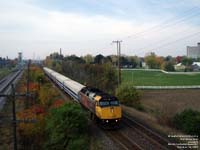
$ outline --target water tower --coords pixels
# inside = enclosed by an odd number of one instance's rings
[[[18,64],[22,64],[22,52],[19,52],[18,55]]]

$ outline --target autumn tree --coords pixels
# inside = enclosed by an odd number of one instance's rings
[[[182,57],[181,56],[177,56],[176,59],[176,63],[181,63],[182,59]]]
[[[18,131],[20,138],[20,142],[23,146],[22,150],[23,149],[29,149],[32,147],[34,147],[36,149],[41,149],[43,144],[44,140],[45,122],[45,112],[46,114],[44,107],[39,105],[36,105],[32,106],[28,109],[26,109],[17,113],[17,119],[23,121],[18,124]]]
[[[57,108],[52,109],[46,121],[47,126],[46,127],[46,131],[47,135],[45,144],[44,149],[52,150],[56,149],[63,150],[85,149],[87,150],[88,148],[88,143],[87,128],[88,124],[87,122],[86,115],[79,105],[69,103]]]
[[[157,55],[155,53],[151,53],[151,54],[145,57],[145,61],[147,65],[148,65],[150,69],[160,69],[162,64],[164,60],[162,57],[155,56]]]
[[[83,57],[83,58],[87,64],[91,64],[94,60],[93,56],[89,54],[88,54],[84,56]]]
[[[51,105],[54,99],[59,96],[59,94],[50,84],[46,84],[42,86],[41,87],[39,93],[39,103],[43,106],[47,108]]]
[[[84,84],[102,89],[112,92],[115,88],[117,84],[117,80],[115,68],[109,63],[103,64],[81,64],[76,62],[70,61],[64,61],[63,64],[63,74],[70,78],[83,84]]]

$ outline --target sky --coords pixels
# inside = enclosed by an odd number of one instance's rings
[[[63,55],[70,55],[74,54],[78,56],[83,56],[87,54],[97,55],[98,54],[109,55],[117,53],[116,46],[112,41],[117,40],[122,40],[121,47],[121,53],[125,55],[133,55],[144,56],[150,52],[154,52],[160,56],[173,55],[171,56],[186,55],[186,46],[195,46],[200,40],[200,0],[72,0],[0,0],[0,57],[17,58],[18,52],[22,52],[25,59],[43,59],[51,53],[56,52],[61,48]]]

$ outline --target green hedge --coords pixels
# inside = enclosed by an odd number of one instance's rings
[[[176,128],[183,131],[188,134],[196,135],[200,136],[200,113],[199,111],[195,111],[190,109],[187,109],[182,112],[177,114],[173,117],[173,123]]]
[[[126,105],[135,107],[136,109],[143,110],[143,108],[140,102],[141,94],[141,93],[132,86],[125,84],[121,85],[116,89],[116,95],[120,101],[121,103]]]

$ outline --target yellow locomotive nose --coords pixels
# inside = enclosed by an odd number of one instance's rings
[[[96,113],[99,118],[104,119],[116,119],[121,118],[122,114],[121,113],[121,107],[117,106],[113,106],[109,107],[100,107],[96,109]]]

